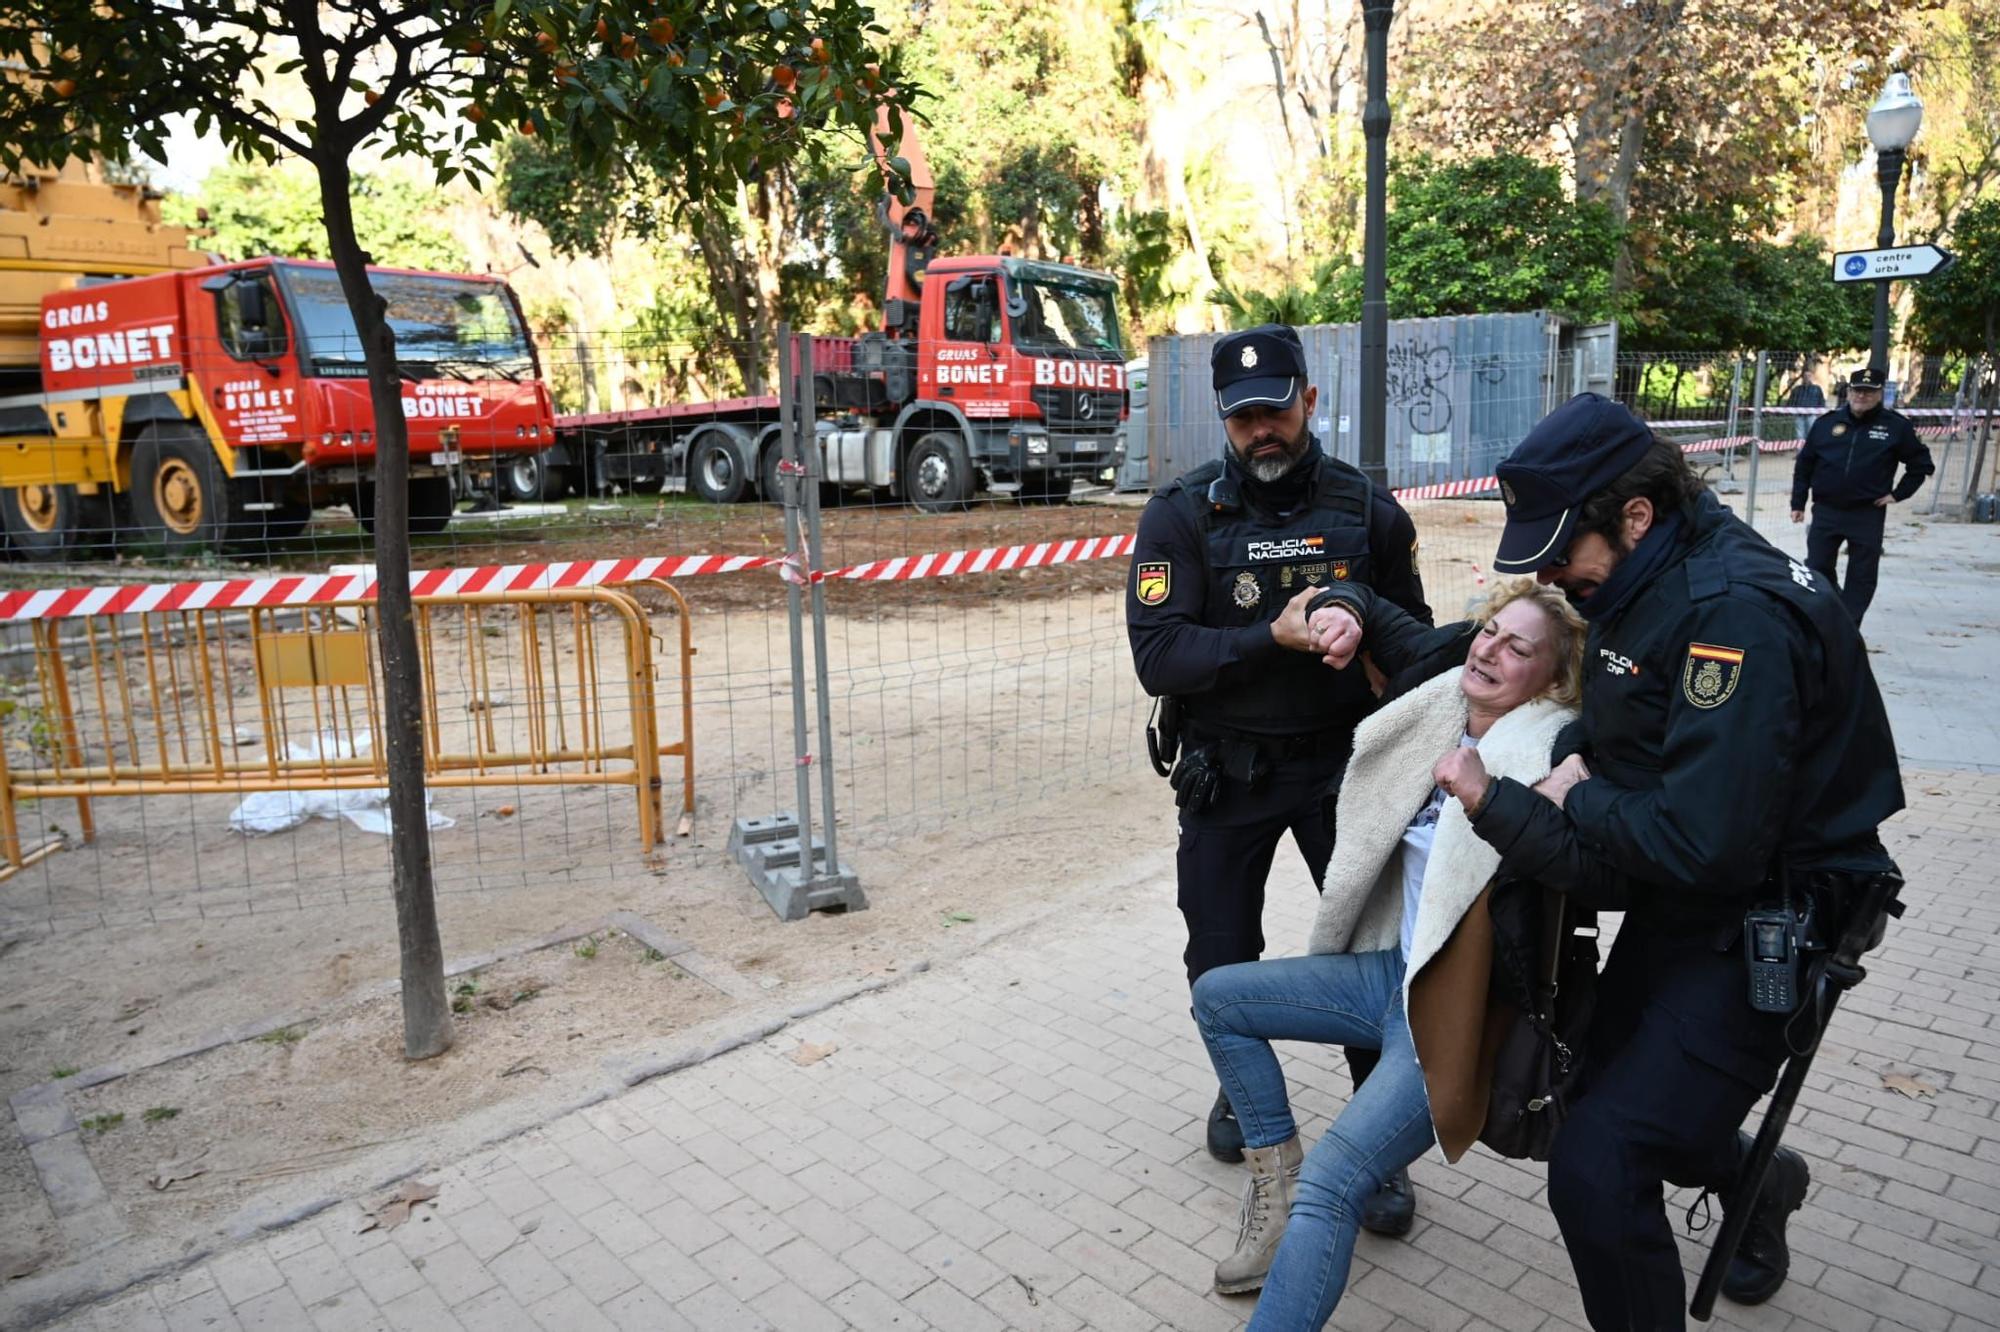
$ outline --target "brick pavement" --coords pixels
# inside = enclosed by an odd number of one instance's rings
[[[1080,1329],[1207,1332],[1241,1326],[1251,1302],[1207,1292],[1212,1264],[1234,1244],[1239,1173],[1205,1157],[1198,1128],[1215,1086],[1190,1027],[1178,965],[1179,923],[1165,890],[1038,925],[971,957],[426,1174],[440,1189],[436,1208],[391,1233],[356,1234],[360,1209],[348,1204],[64,1321],[72,1329],[652,1329]],[[1988,889],[2000,775],[1912,773],[1913,809],[1891,831],[1912,882],[1913,908],[1873,963],[1874,977],[1840,1012],[1790,1138],[1813,1162],[1814,1189],[1794,1228],[1794,1280],[1763,1310],[1724,1309],[1719,1325],[1763,1330],[1907,1328],[1943,1332],[2000,1326],[2000,909]],[[1433,1155],[1417,1165],[1421,1221],[1407,1242],[1363,1237],[1338,1328],[1562,1330],[1583,1321],[1538,1171],[1481,1152],[1450,1169]],[[1318,1135],[1347,1090],[1337,1054],[1293,1046],[1285,1054],[1308,1136]],[[1272,939],[1302,939],[1310,890],[1295,863],[1273,884]],[[1885,1071],[1912,1073],[1939,1092],[1913,1101],[1880,1085]],[[806,1066],[790,1058],[801,1038],[837,1049]]]

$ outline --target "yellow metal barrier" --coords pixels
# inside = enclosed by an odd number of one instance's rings
[[[60,842],[22,849],[17,804],[24,800],[75,799],[85,842],[96,833],[90,802],[98,797],[372,789],[388,781],[380,747],[382,697],[372,601],[242,610],[192,610],[50,620],[33,625],[37,711],[27,731],[32,763],[12,771],[0,743],[0,880],[53,852]],[[417,597],[416,618],[424,685],[423,732],[427,782],[430,787],[627,786],[634,790],[641,843],[648,850],[663,841],[662,760],[680,760],[680,835],[690,832],[694,806],[691,629],[684,597],[664,581],[647,582],[671,598],[679,623],[680,737],[661,743],[651,626],[645,608],[631,591],[601,588]]]

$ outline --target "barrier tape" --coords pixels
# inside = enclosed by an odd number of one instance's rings
[[[808,575],[801,565],[781,557],[694,555],[485,566],[412,572],[412,594],[420,596],[507,592],[596,586],[651,578],[674,579],[774,568],[788,580],[902,581],[1017,570],[1131,555],[1136,537],[1125,534],[888,558]],[[0,592],[0,623],[137,613],[300,606],[370,599],[376,594],[373,569],[351,568],[316,574]],[[1499,489],[1497,477],[1485,476],[1394,490],[1398,501],[1475,497]],[[1681,446],[1686,453],[1722,451],[1755,443],[1754,436],[1737,436],[1690,442]],[[1761,442],[1762,452],[1787,452],[1799,447],[1796,439]],[[1921,426],[1918,434],[1951,434],[1951,426]]]

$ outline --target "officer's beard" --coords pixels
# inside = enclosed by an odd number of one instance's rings
[[[1296,437],[1286,445],[1276,432],[1261,433],[1237,452],[1237,461],[1254,480],[1268,484],[1282,480],[1299,464],[1309,451],[1311,438],[1309,427],[1303,424]],[[1271,450],[1273,444],[1282,444],[1282,451]]]

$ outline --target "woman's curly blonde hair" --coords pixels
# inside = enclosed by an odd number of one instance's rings
[[[1518,601],[1530,601],[1540,608],[1556,631],[1552,643],[1556,653],[1556,673],[1546,695],[1566,706],[1575,707],[1580,704],[1587,625],[1563,593],[1553,586],[1543,586],[1530,576],[1499,582],[1473,610],[1472,619],[1483,628],[1506,606]]]

